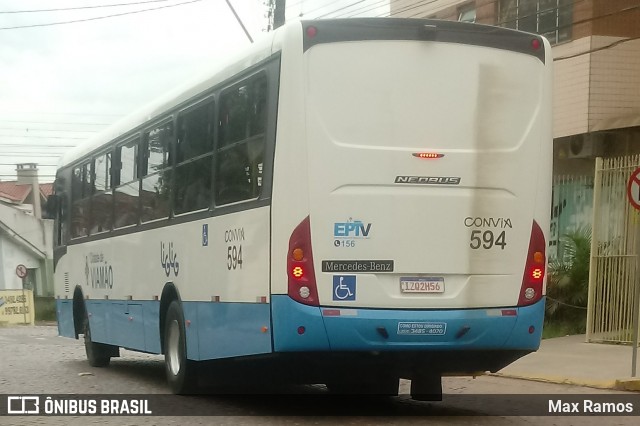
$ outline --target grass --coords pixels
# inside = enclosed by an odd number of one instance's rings
[[[35,297],[35,321],[56,321],[56,310],[55,299],[52,297]]]
[[[584,326],[572,322],[552,321],[545,321],[542,334],[542,339],[546,339],[558,337],[563,337],[568,335],[583,334],[585,333]]]

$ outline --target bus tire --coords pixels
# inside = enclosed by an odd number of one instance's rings
[[[183,311],[180,302],[174,300],[170,304],[166,314],[164,343],[165,367],[168,383],[170,388],[174,394],[187,394],[194,393],[196,389],[197,379],[197,366],[196,362],[187,360],[185,323]]]
[[[86,356],[90,366],[95,367],[107,367],[110,363],[111,355],[113,351],[113,347],[109,345],[98,343],[92,341],[88,316],[85,315],[84,326],[84,340]]]

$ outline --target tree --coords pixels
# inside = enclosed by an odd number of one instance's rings
[[[550,322],[562,323],[570,327],[570,331],[579,333],[584,332],[586,324],[586,311],[588,296],[591,239],[591,228],[580,228],[564,235],[561,239],[562,252],[560,256],[549,263],[549,273],[547,289],[546,319]]]

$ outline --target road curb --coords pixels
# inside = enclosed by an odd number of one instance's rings
[[[609,389],[627,391],[640,392],[640,379],[626,379],[604,380],[598,380],[579,378],[571,378],[562,376],[540,375],[536,375],[524,373],[512,372],[507,373],[500,372],[496,373],[488,373],[487,375],[491,376],[516,379],[550,383],[571,385],[588,387],[600,389]]]
[[[622,379],[616,380],[616,389],[619,390],[638,392],[640,392],[640,379],[634,378],[630,378],[632,379]]]

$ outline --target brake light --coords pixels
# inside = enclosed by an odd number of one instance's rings
[[[544,280],[546,269],[546,244],[543,232],[539,225],[533,220],[531,235],[526,264],[519,297],[518,306],[523,306],[530,305],[539,301],[542,297]]]
[[[288,285],[288,294],[293,300],[307,305],[318,306],[318,299],[311,245],[310,224],[310,220],[308,215],[293,231],[289,241],[289,247],[287,255]]]
[[[444,154],[439,153],[427,152],[420,152],[411,154],[415,157],[423,159],[436,159],[444,157]]]

